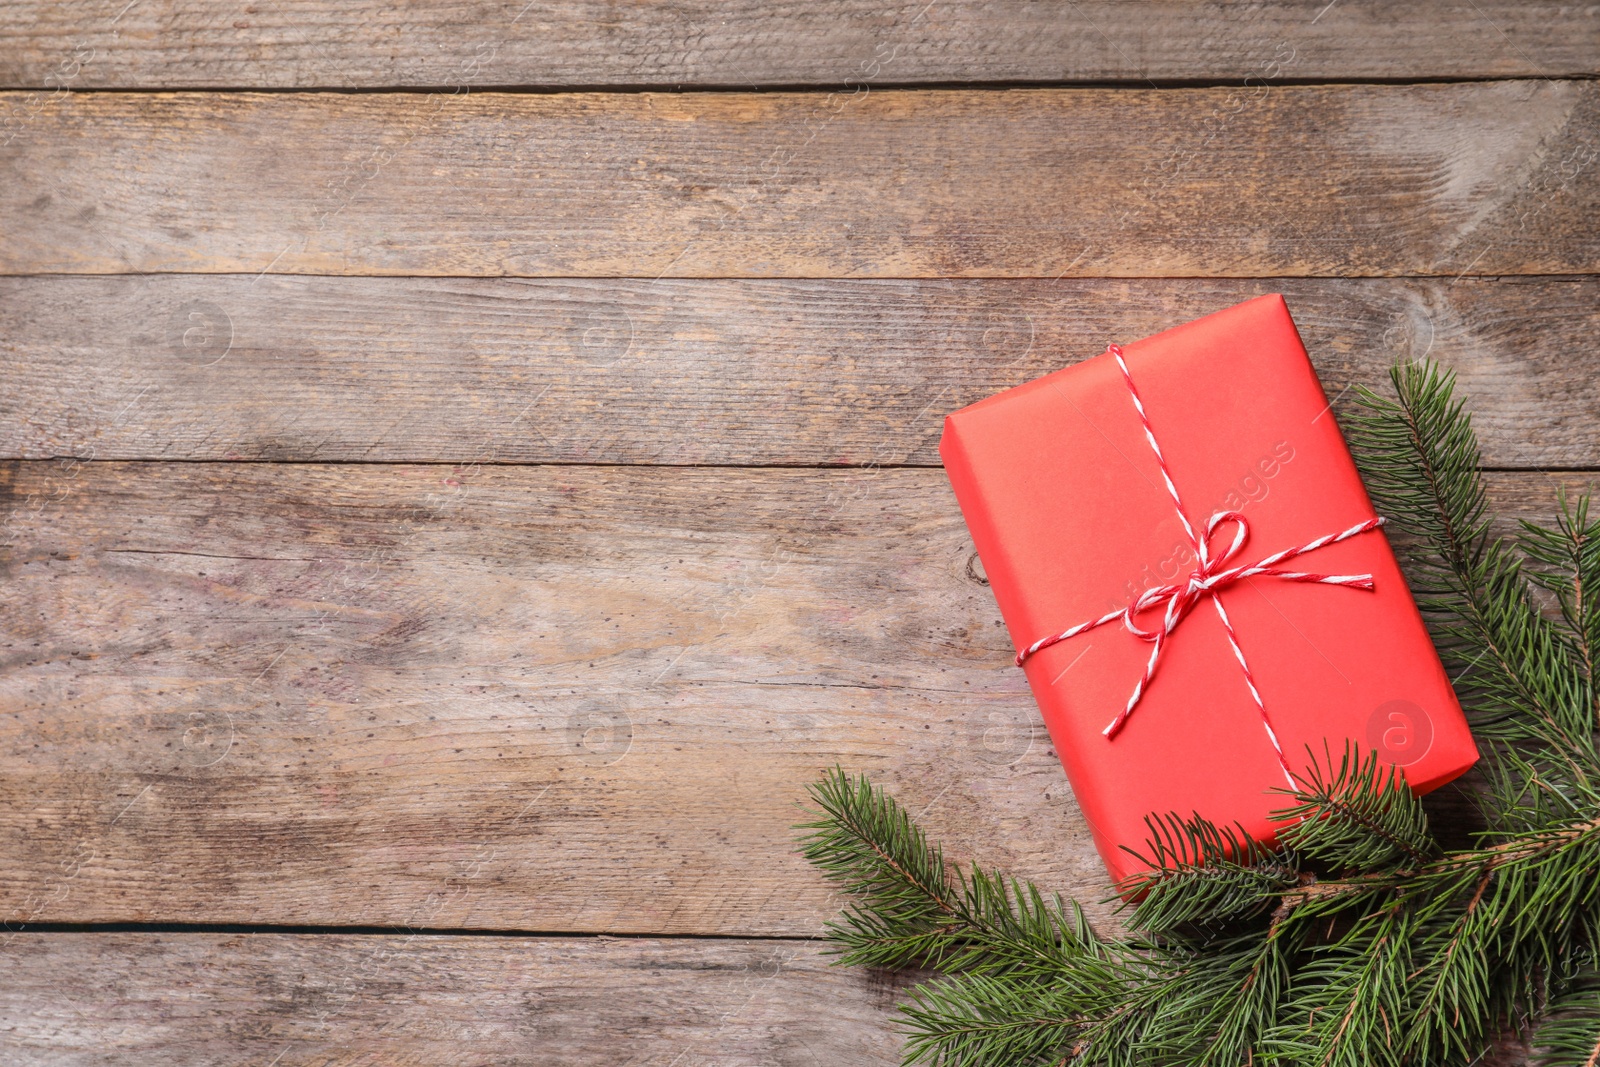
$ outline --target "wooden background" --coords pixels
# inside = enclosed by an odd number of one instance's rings
[[[4,518],[0,615],[0,1059],[7,1064],[793,1064],[893,1064],[896,978],[828,967],[816,939],[838,903],[791,849],[803,786],[834,762],[885,782],[952,851],[1097,901],[1102,873],[1011,652],[934,451],[944,412],[1064,364],[1261,292],[1285,291],[1338,412],[1393,359],[1428,355],[1456,369],[1482,435],[1495,499],[1508,515],[1548,516],[1558,485],[1583,485],[1600,465],[1600,85],[1600,8],[1514,0],[803,2],[435,0],[399,5],[318,0],[13,0],[0,30],[0,513]]]

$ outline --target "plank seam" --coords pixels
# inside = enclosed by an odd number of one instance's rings
[[[612,941],[640,940],[693,941],[755,941],[813,943],[827,940],[826,936],[718,933],[622,933],[546,930],[524,930],[515,928],[423,927],[363,925],[256,924],[186,922],[30,922],[26,923],[0,923],[0,928],[8,934],[123,933],[168,933],[215,934],[446,937]]]
[[[783,463],[655,463],[556,461],[527,462],[504,460],[313,460],[193,458],[111,458],[101,459],[68,455],[55,455],[46,457],[0,456],[0,463],[22,466],[74,462],[85,465],[220,465],[322,468],[369,467],[457,469],[462,467],[596,469],[719,470],[763,471],[866,472],[884,470],[943,470],[943,464],[891,463],[853,464]],[[1600,466],[1518,466],[1487,465],[1476,468],[1484,473],[1531,474],[1600,474]]]
[[[1049,80],[1005,79],[878,82],[847,80],[838,82],[710,83],[675,83],[671,82],[550,84],[520,83],[472,85],[463,93],[460,85],[438,84],[359,86],[317,85],[301,86],[199,85],[111,85],[67,88],[73,95],[229,93],[352,95],[420,95],[489,93],[527,95],[599,94],[634,95],[643,93],[698,94],[836,93],[842,91],[952,91],[997,92],[1021,89],[1093,89],[1182,90],[1250,87],[1249,78],[1152,79],[1132,76],[1122,79]],[[1600,71],[1568,71],[1549,73],[1374,77],[1323,77],[1273,78],[1266,87],[1395,87],[1531,81],[1600,81]],[[26,83],[0,84],[0,92],[56,92],[60,87]]]
[[[108,273],[58,272],[0,272],[0,279],[76,279],[85,281],[124,278],[178,279],[187,278],[254,279],[259,277],[391,281],[530,281],[554,285],[644,281],[652,283],[744,282],[770,284],[797,282],[827,283],[832,282],[900,284],[911,283],[981,283],[1040,281],[1071,283],[1149,282],[1154,283],[1191,282],[1409,281],[1430,282],[1448,278],[1471,282],[1532,280],[1581,282],[1600,277],[1600,263],[1594,271],[1538,273],[1449,274],[1225,275],[969,275],[957,276],[901,275],[709,275],[682,276],[453,274],[338,274],[314,272],[180,271],[135,271]]]

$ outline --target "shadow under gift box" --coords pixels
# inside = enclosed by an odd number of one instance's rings
[[[1128,605],[1150,586],[1183,583],[1196,560],[1121,371],[1111,355],[1102,355],[961,409],[946,418],[940,453],[1010,634],[1018,648]],[[1215,607],[1203,597],[1167,637],[1156,673],[1121,731],[1109,738],[1101,732],[1126,706],[1153,647],[1116,621],[1041,650],[1023,667],[1068,777],[1114,882],[1145,869],[1124,847],[1146,852],[1148,814],[1202,815],[1272,842],[1271,810],[1287,807],[1285,774]],[[1282,296],[1256,298],[1122,348],[1125,359],[1188,516],[1199,535],[1216,511],[1238,510],[1248,524],[1248,539],[1231,565],[1245,565],[1369,520],[1374,512]],[[1255,576],[1218,589],[1291,770],[1299,774],[1326,746],[1338,757],[1348,738],[1402,766],[1412,791],[1425,793],[1459,776],[1478,759],[1465,718],[1381,528],[1293,558],[1284,568],[1341,575],[1372,574],[1373,590]],[[1225,523],[1210,541],[1215,553],[1233,542],[1234,526]],[[1153,608],[1137,620],[1147,631],[1161,625],[1161,611]]]

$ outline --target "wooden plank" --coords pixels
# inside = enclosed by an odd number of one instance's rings
[[[839,904],[792,850],[803,787],[831,764],[873,773],[960,859],[978,858],[1091,902],[1105,896],[1103,871],[1043,731],[941,472],[609,467],[443,467],[9,463],[10,503],[0,624],[0,919],[11,921],[194,921],[658,933],[815,935]],[[1549,514],[1558,479],[1527,473],[1495,475],[1497,501],[1529,517]]]
[[[828,965],[817,944],[793,941],[626,940],[403,936],[74,933],[9,935],[0,942],[7,978],[0,990],[0,1048],[8,1065],[159,1063],[176,1067],[244,1063],[298,1067],[309,1064],[490,1065],[738,1064],[899,1064],[899,1039],[892,1028],[898,978]]]
[[[1285,291],[1338,412],[1350,404],[1352,384],[1379,385],[1391,360],[1429,355],[1456,369],[1493,467],[1600,467],[1600,368],[1591,339],[1600,333],[1600,279],[1011,281],[574,281],[167,275],[0,278],[1,455],[13,458],[185,459],[712,464],[938,464],[936,447],[944,413],[1093,353],[1109,339],[1135,339],[1264,292]]]
[[[121,1066],[132,1061],[201,1067],[233,1062],[290,1067],[379,1063],[419,1067],[458,1065],[465,1047],[478,1067],[536,1063],[550,1067],[751,1063],[804,1067],[821,1064],[888,1065],[900,1063],[894,1008],[911,976],[828,966],[815,944],[790,941],[623,940],[402,936],[75,933],[13,935],[0,943],[8,979],[0,989],[0,1043],[11,1065]],[[1484,1067],[1521,1067],[1527,1050],[1508,1038]]]
[[[1600,31],[1593,10],[1552,2],[1430,0],[1402,5],[1311,0],[1194,5],[1175,0],[1130,4],[1099,0],[1053,5],[1004,0],[954,2],[838,0],[786,5],[698,0],[621,5],[595,0],[533,6],[522,0],[437,0],[400,7],[375,3],[223,3],[218,0],[148,0],[132,6],[84,0],[25,0],[11,5],[11,26],[0,46],[0,86],[43,88],[234,88],[532,86],[746,87],[819,84],[990,81],[1118,81],[1143,84],[1152,79],[1513,77],[1591,74],[1600,69]]]
[[[1599,271],[1600,86],[1579,80],[1433,85],[1203,89],[654,94],[59,94],[44,98],[0,155],[0,217],[13,220],[0,247],[0,273],[261,272],[335,274],[656,277],[1135,277],[1571,273]]]

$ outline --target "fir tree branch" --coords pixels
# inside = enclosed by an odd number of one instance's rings
[[[1284,888],[1298,883],[1299,871],[1288,859],[1253,842],[1242,828],[1220,827],[1196,813],[1187,819],[1174,814],[1147,817],[1147,854],[1125,849],[1147,869],[1126,879],[1118,888],[1124,899],[1137,900],[1128,923],[1137,929],[1157,934],[1173,934],[1184,926],[1200,922],[1215,923],[1267,908]]]
[[[858,902],[844,910],[843,921],[829,924],[830,935],[842,946],[842,963],[888,967],[933,966],[949,971],[1006,972],[1053,978],[1085,974],[1104,984],[1123,981],[1127,954],[1095,937],[1077,903],[1047,898],[1037,889],[1000,875],[951,867],[894,799],[862,778],[853,778],[836,767],[810,789],[823,817],[796,827],[810,832],[801,841],[802,854]]]
[[[1321,1067],[1367,1067],[1371,1064],[1398,1065],[1401,1061],[1397,1029],[1405,1018],[1412,961],[1411,950],[1415,917],[1395,904],[1384,910],[1365,917],[1335,943],[1313,949],[1311,959],[1300,967],[1296,976],[1296,989],[1277,1028],[1263,1041],[1270,1055]]]
[[[1424,962],[1414,977],[1420,995],[1410,1013],[1410,1025],[1403,1044],[1417,1062],[1430,1063],[1447,1056],[1463,1062],[1473,1059],[1484,1039],[1495,998],[1492,979],[1497,913],[1481,906],[1494,878],[1494,868],[1485,868],[1459,916],[1435,913],[1417,954]]]
[[[1600,728],[1600,702],[1597,698],[1595,664],[1600,655],[1600,613],[1595,604],[1596,590],[1600,588],[1600,521],[1589,523],[1590,497],[1586,492],[1570,503],[1563,488],[1559,495],[1556,523],[1554,530],[1523,520],[1519,547],[1538,565],[1528,573],[1531,581],[1556,594],[1562,618],[1579,653],[1589,688],[1588,704],[1596,726]]]
[[[863,778],[855,781],[836,768],[809,790],[821,807],[823,817],[799,828],[813,831],[802,842],[802,853],[846,893],[859,898],[860,904],[846,910],[843,923],[830,924],[830,929],[846,947],[845,959],[852,963],[883,966],[911,966],[924,959],[936,959],[949,948],[949,933],[955,926],[956,904],[941,852],[929,846],[922,832],[894,801]]]
[[[1491,736],[1551,747],[1574,776],[1585,779],[1596,769],[1591,710],[1586,683],[1571,646],[1530,601],[1519,562],[1501,541],[1490,537],[1485,490],[1479,470],[1480,453],[1469,417],[1453,395],[1453,376],[1432,364],[1402,364],[1390,371],[1398,399],[1391,400],[1363,389],[1360,397],[1368,413],[1353,420],[1352,443],[1375,505],[1397,525],[1419,537],[1429,552],[1412,555],[1412,577],[1418,587],[1419,606],[1436,619],[1442,651],[1467,670],[1457,681],[1481,728]]]
[[[1186,1064],[1195,1067],[1230,1067],[1251,1061],[1258,1055],[1263,1037],[1272,1029],[1292,984],[1293,960],[1305,944],[1309,929],[1304,923],[1275,924],[1265,937],[1253,932],[1214,942],[1195,950],[1181,976],[1159,990],[1155,1009],[1145,1024],[1135,1047],[1143,1062]],[[1089,1030],[1089,1052],[1097,1051],[1098,1028]]]
[[[1284,845],[1309,859],[1341,869],[1372,870],[1408,862],[1412,867],[1424,864],[1438,852],[1421,804],[1408,788],[1398,767],[1382,762],[1375,751],[1364,760],[1348,740],[1337,768],[1325,744],[1321,762],[1307,749],[1311,758],[1300,788],[1288,794],[1296,801],[1291,807],[1273,813],[1273,817],[1288,824],[1279,836]]]
[[[1296,886],[1283,894],[1264,930],[1189,942],[1101,941],[1075,911],[1070,930],[1037,890],[992,875],[956,876],[931,894],[952,910],[938,908],[929,957],[953,975],[931,987],[922,987],[907,1008],[908,1062],[993,1067],[1073,1062],[1111,1067],[1149,1067],[1170,1063],[1231,1065],[1275,1057],[1330,1067],[1375,1062],[1428,1064],[1470,1059],[1481,1045],[1486,1027],[1512,1005],[1536,1002],[1539,972],[1548,974],[1592,907],[1597,889],[1592,874],[1600,860],[1600,816],[1562,827],[1525,833],[1485,848],[1448,853],[1410,870],[1383,869]],[[853,855],[886,862],[895,884],[928,885],[936,849],[916,857],[914,825],[886,795],[835,770],[827,796],[858,834],[896,839],[854,846]],[[1355,921],[1348,933],[1321,947],[1307,936],[1327,922]],[[841,878],[867,893],[876,876],[851,865]],[[900,915],[876,916],[864,908],[858,917],[896,933]],[[1169,824],[1164,845],[1169,860],[1189,845]],[[1227,836],[1200,829],[1214,860]],[[836,939],[859,948],[856,928],[835,928]],[[1239,852],[1277,863],[1276,854]]]
[[[1282,896],[1282,905],[1287,912],[1310,904],[1324,911],[1348,899],[1429,885],[1436,887],[1472,884],[1472,876],[1493,875],[1505,868],[1534,863],[1580,844],[1600,845],[1600,815],[1592,819],[1562,827],[1520,834],[1483,849],[1455,851],[1412,871],[1383,871],[1356,875],[1341,879],[1312,880],[1289,890]]]
[[[1047,1063],[1056,1059],[1063,1046],[1072,1046],[1089,1018],[1079,998],[1060,988],[1034,983],[1019,985],[988,976],[976,974],[947,977],[918,987],[903,1010],[908,1027],[905,1064],[962,1065]],[[1117,997],[1117,990],[1105,990],[1099,1001]]]
[[[1575,988],[1550,1003],[1547,1017],[1536,1030],[1531,1041],[1533,1055],[1531,1061],[1534,1067],[1597,1067],[1600,1063],[1600,989],[1591,973],[1575,984]]]

